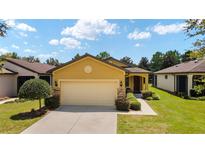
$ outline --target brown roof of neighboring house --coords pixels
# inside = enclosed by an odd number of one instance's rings
[[[127,68],[124,68],[127,70],[131,73],[152,73],[149,71],[141,68],[135,67],[131,67]]]
[[[5,68],[1,68],[0,71],[0,75],[13,75],[18,74],[18,73],[11,70]]]
[[[179,64],[163,69],[154,73],[158,74],[164,74],[168,73],[166,74],[181,73],[205,73],[205,59],[200,59],[202,60],[195,60],[187,62],[186,62]]]
[[[86,54],[76,59],[74,59],[70,61],[59,66],[49,70],[48,72],[50,72],[50,73],[65,66],[75,62],[83,58],[87,57],[91,57],[102,62],[117,68],[122,70],[128,73],[149,73],[149,71],[139,68],[135,67],[131,67],[127,68],[120,67],[114,64],[110,63],[105,60],[102,60],[94,56],[87,53]]]
[[[5,60],[11,63],[19,66],[33,72],[40,74],[46,74],[48,70],[53,69],[51,68],[55,68],[56,67],[51,65],[39,63],[35,62],[34,63],[28,62],[24,60],[16,59],[8,58]]]

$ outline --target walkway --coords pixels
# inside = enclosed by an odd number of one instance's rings
[[[7,99],[0,101],[0,104],[3,104],[7,102],[14,101],[18,98],[10,98],[8,99]]]
[[[152,110],[152,109],[144,99],[138,98],[137,99],[141,104],[141,110],[140,111],[136,111],[132,110],[128,112],[119,112],[119,114],[135,115],[148,115],[155,116],[158,114],[156,112]]]

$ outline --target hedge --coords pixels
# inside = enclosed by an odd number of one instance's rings
[[[127,99],[130,103],[130,108],[133,110],[141,110],[141,105],[136,98],[133,93],[127,93]]]

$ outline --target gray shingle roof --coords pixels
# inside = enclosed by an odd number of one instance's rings
[[[203,60],[197,60],[186,62],[179,64],[163,69],[154,73],[159,74],[164,74],[168,73],[166,74],[173,73],[199,73],[197,72],[202,73],[204,72],[205,74],[205,59],[201,59]]]

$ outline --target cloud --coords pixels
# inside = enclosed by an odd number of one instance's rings
[[[24,52],[29,53],[33,53],[37,52],[31,49],[27,48],[28,49],[24,49]]]
[[[25,46],[26,45],[29,43],[25,41],[23,42]]]
[[[14,27],[16,25],[15,20],[11,19],[7,20],[5,20],[5,23],[10,27]]]
[[[55,46],[56,46],[60,43],[59,42],[57,39],[53,39],[49,41],[49,44]]]
[[[13,51],[8,51],[8,50],[4,48],[0,48],[0,54],[4,54],[12,52]]]
[[[20,49],[20,47],[14,44],[13,43],[11,47],[15,49]]]
[[[128,34],[128,38],[131,39],[136,40],[143,39],[147,39],[151,37],[151,33],[149,32],[139,32],[136,30],[133,32]]]
[[[170,33],[177,33],[183,30],[185,26],[185,23],[173,24],[165,25],[161,25],[160,23],[156,25],[152,28],[153,32],[155,32],[159,34],[160,35],[164,35]]]
[[[135,23],[135,20],[133,19],[128,20],[131,22],[129,23]]]
[[[58,54],[58,52],[50,52],[52,53],[42,54],[37,55],[37,56],[41,61],[45,61],[47,59],[52,57],[56,57]]]
[[[136,42],[135,47],[137,47],[141,46],[138,42],[137,44]]]
[[[97,37],[102,34],[107,35],[112,35],[116,33],[117,25],[115,24],[110,23],[106,20],[78,20],[74,26],[72,27],[66,27],[61,33],[61,35],[68,36],[72,36],[78,39],[95,40],[96,40]]]
[[[23,32],[19,32],[19,35],[23,37],[27,37],[29,35]]]
[[[37,31],[36,28],[24,23],[15,23],[17,22],[13,19],[7,19],[9,20],[5,20],[5,23],[10,27],[14,28],[18,30],[24,31],[35,32]]]
[[[18,29],[23,31],[36,32],[37,31],[36,28],[30,26],[24,23],[20,23],[15,26],[17,30]]]
[[[68,37],[67,38],[65,37],[61,39],[59,40],[61,41],[59,41],[61,45],[63,45],[70,49],[80,48],[81,44],[81,42],[72,38]]]

